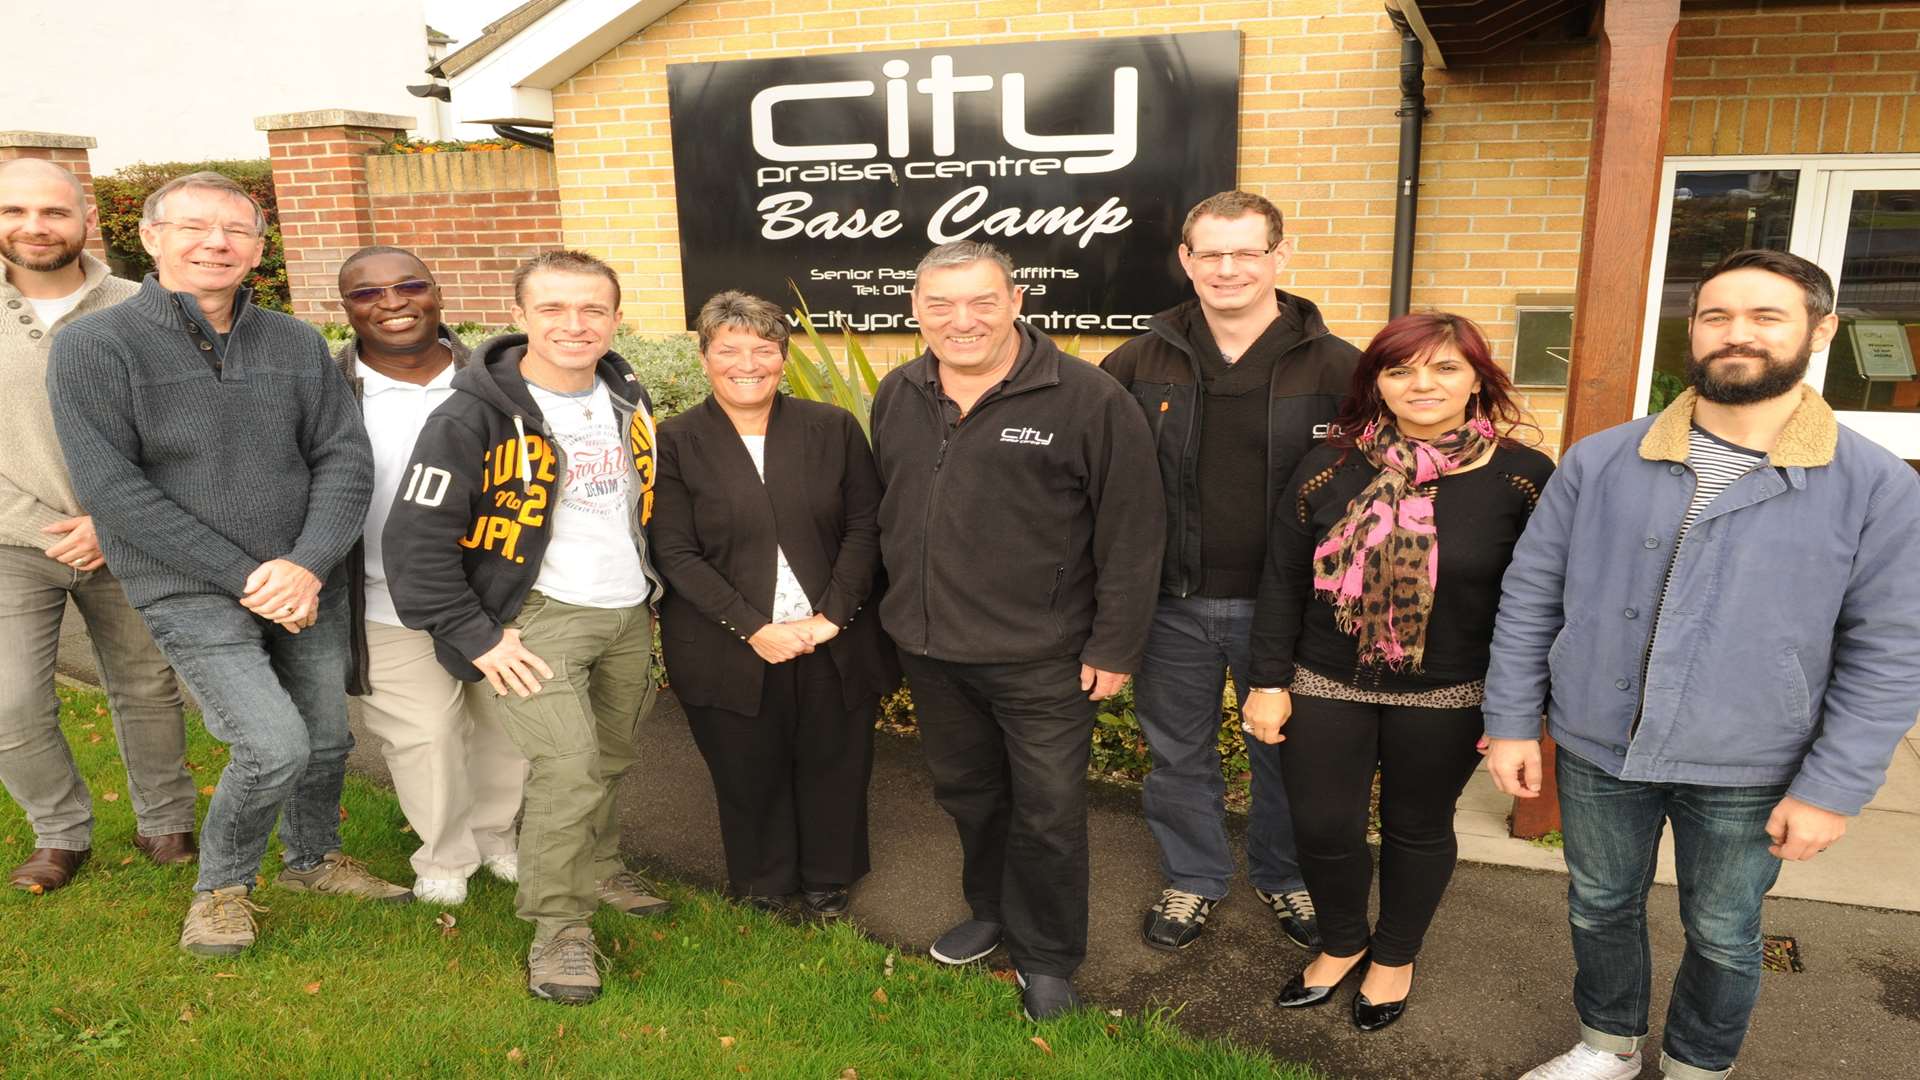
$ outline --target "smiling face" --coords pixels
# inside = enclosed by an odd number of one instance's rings
[[[962,376],[987,374],[1013,362],[1018,350],[1016,323],[1024,290],[1010,286],[999,265],[987,258],[966,264],[929,270],[918,278],[912,297],[912,309],[919,322],[921,335],[941,365]]]
[[[1267,217],[1251,212],[1233,219],[1204,214],[1194,222],[1188,243],[1180,246],[1179,257],[1203,309],[1220,314],[1236,313],[1274,303],[1275,279],[1291,255],[1291,240],[1272,243]]]
[[[1690,345],[1688,379],[1703,399],[1725,405],[1745,405],[1767,400],[1795,391],[1805,377],[1812,353],[1827,347],[1837,328],[1837,317],[1830,315],[1810,324],[1805,289],[1789,278],[1756,266],[1721,273],[1702,284],[1689,325]]]
[[[1375,381],[1383,403],[1392,414],[1401,433],[1409,438],[1430,439],[1461,427],[1466,421],[1468,404],[1481,389],[1481,379],[1454,344],[1445,341],[1419,357],[1383,368]]]
[[[95,222],[94,213],[70,174],[41,162],[24,160],[0,172],[0,258],[17,268],[38,273],[55,273],[78,260],[88,235]]]
[[[364,346],[382,354],[413,355],[433,348],[441,318],[441,295],[421,260],[401,252],[367,256],[351,264],[341,276],[339,284],[344,309],[351,327]]]
[[[729,411],[756,412],[767,407],[777,391],[786,358],[785,352],[780,344],[760,337],[748,330],[734,327],[723,327],[714,333],[702,355],[702,363],[716,398]]]
[[[262,259],[264,243],[258,232],[255,208],[245,197],[218,189],[188,186],[168,194],[159,209],[164,221],[144,222],[140,229],[142,244],[153,258],[160,285],[168,289],[204,297],[231,296]]]
[[[520,366],[525,377],[550,390],[573,391],[590,388],[599,359],[607,353],[621,316],[614,284],[602,275],[544,268],[529,275],[523,283],[521,299],[510,308],[513,321],[528,335],[527,353]]]

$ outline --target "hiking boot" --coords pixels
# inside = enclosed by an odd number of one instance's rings
[[[928,950],[932,958],[944,964],[961,965],[978,961],[993,952],[1002,940],[1003,924],[970,919],[954,927],[942,935]]]
[[[1523,1074],[1520,1080],[1631,1080],[1641,1074],[1643,1061],[1642,1056],[1637,1050],[1625,1057],[1589,1046],[1582,1041],[1568,1051]]]
[[[414,893],[408,889],[381,879],[374,875],[359,861],[336,851],[325,855],[319,865],[304,871],[297,871],[290,867],[284,868],[276,880],[277,884],[292,891],[322,893],[390,903],[406,903],[414,900]]]
[[[1321,950],[1322,944],[1317,922],[1317,914],[1310,894],[1304,888],[1281,893],[1269,893],[1256,887],[1254,891],[1261,902],[1274,911],[1287,938],[1300,948],[1312,951]]]
[[[517,851],[483,856],[482,867],[499,880],[508,883],[518,883],[518,870]]]
[[[184,951],[203,956],[228,956],[242,953],[256,941],[257,929],[253,915],[270,910],[251,902],[247,885],[241,884],[196,894],[184,921],[179,946]]]
[[[1037,1022],[1048,1020],[1085,1007],[1085,1002],[1077,993],[1069,979],[1058,976],[1038,974],[1029,975],[1015,970],[1016,980],[1022,991],[1023,1012],[1028,1020]]]
[[[585,1005],[597,999],[602,991],[598,964],[607,958],[597,949],[590,928],[582,926],[563,929],[545,942],[535,942],[528,955],[529,991],[541,999],[569,1005]]]
[[[1167,887],[1145,917],[1142,930],[1146,943],[1154,947],[1172,950],[1183,949],[1198,939],[1211,912],[1217,902],[1189,892]]]
[[[629,915],[638,916],[661,916],[671,910],[672,903],[656,895],[655,887],[639,874],[632,871],[622,871],[596,883],[597,894],[601,902]]]

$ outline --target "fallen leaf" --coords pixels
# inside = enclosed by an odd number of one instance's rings
[[[345,806],[343,805],[339,807],[338,813],[340,822],[348,820],[348,812]]]
[[[859,1080],[859,1074],[856,1069],[849,1067],[842,1071],[838,1080]]]
[[[731,1036],[722,1036],[718,1038],[722,1049],[732,1049],[737,1040]]]
[[[1048,1042],[1043,1038],[1039,1036],[1033,1036],[1030,1041],[1048,1055],[1052,1055],[1053,1052]]]
[[[212,796],[215,791],[214,785],[207,785],[199,788],[199,794],[207,796]]]
[[[81,728],[85,730],[92,730],[96,725],[92,722],[87,722],[80,725]]]
[[[405,834],[410,834],[415,833],[411,823],[402,825],[399,831]]]
[[[888,1003],[889,999],[884,988],[876,988],[871,995],[871,999],[878,1004],[884,1004]]]
[[[108,791],[102,794],[102,800],[109,802],[116,802],[120,798],[118,791]]]
[[[318,981],[306,984],[303,988],[305,993],[309,995],[317,995],[320,991],[322,984]]]
[[[564,1038],[566,1031],[566,1026],[562,1024],[557,1025],[555,1037],[558,1038]]]
[[[883,975],[890,978],[894,973],[896,958],[895,954],[889,952],[885,958],[883,966]]]
[[[457,921],[455,916],[448,912],[442,911],[437,916],[436,921],[443,929],[448,928],[452,928],[456,925]]]
[[[88,740],[90,744],[96,744],[101,742],[103,737],[98,732],[90,735]]]
[[[667,940],[667,934],[661,931],[652,931],[651,936],[654,941],[659,942]]]
[[[990,973],[993,978],[1011,985],[1018,985],[1017,976],[1010,970],[995,970]]]
[[[96,706],[94,710],[94,715],[103,716],[107,715],[107,709],[104,707]]]
[[[517,1046],[512,1048],[507,1052],[506,1057],[509,1062],[515,1064],[520,1064],[524,1062],[525,1058],[525,1054],[523,1050]]]
[[[1107,1010],[1109,1015],[1118,1018],[1124,1016],[1124,1010],[1117,1008]]]
[[[650,1035],[654,1034],[656,1030],[653,1025],[645,1024],[640,1027],[639,1030],[642,1035]]]
[[[131,864],[134,860],[134,856],[128,855],[121,860],[119,865],[124,866]]]
[[[177,1020],[182,1023],[189,1023],[193,1022],[196,1016],[192,1007],[189,1005],[182,1008]]]
[[[1109,1023],[1105,1025],[1105,1032],[1110,1037],[1117,1037],[1120,1033],[1120,1029],[1115,1025]]]
[[[228,972],[215,972],[212,977],[218,979],[234,979],[239,977],[236,973]]]

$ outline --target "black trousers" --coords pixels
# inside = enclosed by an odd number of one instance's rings
[[[767,667],[759,711],[751,716],[712,707],[684,705],[693,735],[714,783],[730,888],[735,895],[781,897],[800,889],[851,885],[869,870],[867,791],[872,766],[875,696],[853,710],[845,707],[839,675],[829,654],[820,651]]]
[[[1453,825],[1455,805],[1479,758],[1475,745],[1484,727],[1479,707],[1448,709],[1375,705],[1296,695],[1280,748],[1282,770],[1292,809],[1301,870],[1317,911],[1326,954],[1347,957],[1370,947],[1373,962],[1396,967],[1414,961],[1458,859]],[[1367,918],[1374,863],[1366,841],[1372,780],[1377,767],[1381,786],[1380,915],[1370,936]]]
[[[962,889],[976,919],[1004,924],[1005,943],[1017,968],[1031,974],[1071,976],[1085,957],[1088,925],[1089,870],[1086,778],[1096,705],[1079,686],[1079,661],[1072,657],[1002,664],[961,664],[902,654],[937,803],[954,819],[963,851]]]

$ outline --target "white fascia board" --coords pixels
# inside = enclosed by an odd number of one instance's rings
[[[685,1],[674,0],[567,0],[449,81],[453,111],[458,122],[548,125],[554,123],[551,90]]]

